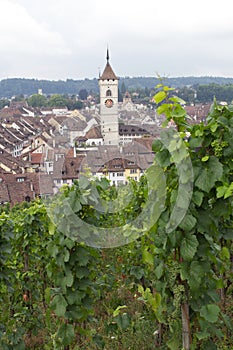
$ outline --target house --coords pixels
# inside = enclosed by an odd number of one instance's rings
[[[154,119],[149,115],[146,115],[146,116],[142,118],[142,125],[155,125],[156,123]]]
[[[11,173],[13,174],[30,172],[30,164],[29,164],[21,159],[19,158],[13,157],[12,154],[8,153],[6,150],[0,149],[0,171]]]
[[[69,186],[73,184],[74,180],[76,180],[79,178],[82,166],[82,163],[85,158],[85,156],[83,155],[71,156],[70,157],[69,152],[66,157],[62,158],[58,158],[58,159],[54,161],[53,172],[54,173],[50,176],[53,180],[54,186],[55,187],[57,191],[65,184]]]
[[[107,177],[112,185],[118,186],[122,184],[126,184],[130,180],[128,179],[133,179],[137,181],[139,180],[142,173],[142,170],[139,165],[135,163],[135,161],[120,157],[116,157],[107,162],[101,167],[96,175],[101,178],[104,174],[104,176]]]
[[[75,116],[76,117],[66,116],[54,116],[50,118],[48,122],[54,127],[56,136],[59,135],[64,136],[69,144],[73,146],[75,142],[75,139],[80,136],[83,136],[83,131],[87,126],[87,122],[80,118]]]
[[[135,141],[132,142],[120,147],[114,146],[106,146],[102,145],[95,149],[86,152],[86,157],[82,160],[80,172],[85,172],[86,169],[89,169],[91,173],[99,178],[103,177],[103,176],[108,178],[112,184],[118,185],[127,183],[129,177],[135,179],[133,180],[138,180],[148,167],[152,164],[154,159],[154,155],[151,149],[149,149],[149,141],[147,144],[147,148],[143,143],[139,143]]]
[[[4,125],[0,125],[0,148],[1,148],[5,149],[15,157],[21,155],[22,150],[25,142],[24,135],[14,128],[10,127],[5,127]]]
[[[38,197],[47,197],[53,195],[54,191],[53,186],[51,179],[48,175],[36,173],[13,174],[11,173],[0,173],[0,204],[10,203],[12,207],[14,205],[25,201],[28,202]]]
[[[86,132],[84,136],[80,136],[78,137],[74,140],[77,147],[79,149],[85,148],[86,149],[89,147],[96,147],[100,145],[103,145],[103,138],[101,134],[101,131],[100,126],[94,126]]]
[[[126,91],[123,97],[123,101],[121,105],[120,106],[121,110],[124,110],[129,112],[136,111],[137,109],[136,105],[132,102],[131,96],[129,92],[127,91]]]
[[[119,127],[120,145],[123,145],[133,141],[133,140],[137,138],[146,136],[150,136],[150,133],[144,128],[134,125],[126,125],[120,124]]]
[[[192,118],[191,122],[194,123],[206,122],[205,121],[206,117],[208,114],[210,110],[211,104],[195,104],[197,105],[185,106],[185,109],[190,117]]]

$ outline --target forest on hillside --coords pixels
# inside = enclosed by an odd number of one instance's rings
[[[98,79],[96,78],[91,79],[75,80],[71,79],[54,81],[22,78],[8,78],[0,81],[0,98],[10,98],[13,96],[23,95],[28,96],[38,93],[38,89],[42,89],[43,94],[66,94],[77,95],[81,89],[85,89],[90,93],[98,93],[99,90],[98,85]],[[162,79],[164,84],[178,88],[188,86],[215,84],[220,85],[229,85],[233,84],[233,78],[215,77],[210,77],[182,77],[170,78],[166,77]],[[119,85],[120,89],[123,84],[127,90],[146,89],[144,88],[152,89],[161,81],[156,77],[120,77]]]

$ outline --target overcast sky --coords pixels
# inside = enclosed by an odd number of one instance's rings
[[[0,0],[0,80],[13,77],[62,80],[69,79],[98,78],[98,72],[103,70],[106,63],[106,49],[108,44],[110,55],[110,62],[117,76],[154,76],[158,75],[171,77],[182,76],[218,76],[233,77],[233,0],[196,0],[192,2],[185,0],[146,0],[142,1],[130,0]]]

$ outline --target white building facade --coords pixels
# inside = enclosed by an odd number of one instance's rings
[[[103,141],[104,145],[119,145],[119,136],[118,113],[118,82],[119,78],[115,75],[109,62],[109,54],[107,49],[107,63],[104,70],[103,74],[99,78],[100,100],[100,107],[101,129],[101,133],[103,137]]]

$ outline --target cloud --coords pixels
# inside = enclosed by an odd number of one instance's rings
[[[110,49],[110,59],[117,75],[144,76],[154,76],[157,72],[171,76],[180,75],[214,75],[222,72],[226,75],[232,75],[233,50],[232,46],[233,34],[233,23],[231,17],[233,6],[232,0],[201,0],[190,3],[185,0],[167,0],[163,2],[156,0],[145,0],[141,2],[120,0],[116,1],[103,0],[99,1],[93,0],[78,1],[74,0],[1,0],[0,27],[0,64],[4,75],[17,76],[46,77],[50,79],[62,79],[71,78],[75,79],[98,76],[98,67],[104,68],[107,43]]]
[[[16,52],[20,54],[38,54],[38,52],[43,53],[45,55],[53,55],[60,54],[65,55],[70,54],[70,50],[66,45],[62,37],[59,33],[52,30],[42,23],[30,16],[26,9],[19,4],[6,0],[1,0],[0,25],[0,53],[9,55],[11,53]]]

